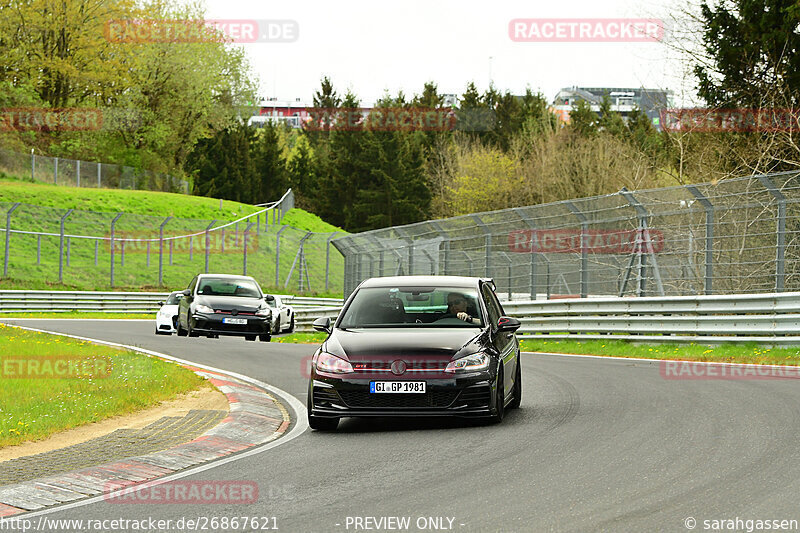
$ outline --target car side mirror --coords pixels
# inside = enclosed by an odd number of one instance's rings
[[[498,321],[498,332],[514,332],[521,327],[521,323],[518,319],[511,317],[505,316],[501,316]]]
[[[186,297],[190,297],[191,295],[191,291],[189,289],[185,289],[187,290],[182,291],[182,294]]]
[[[331,329],[331,321],[329,317],[322,317],[317,319],[312,323],[312,327],[314,330],[324,332],[330,334],[332,330]]]
[[[273,302],[275,301],[275,297],[272,295],[267,295],[264,297],[265,301],[269,302]]]
[[[161,301],[159,302],[158,303],[159,306],[164,306],[165,304],[165,302],[163,301]]]

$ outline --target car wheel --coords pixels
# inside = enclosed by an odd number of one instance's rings
[[[339,422],[339,418],[333,418],[319,417],[308,414],[308,420],[309,426],[314,430],[331,431],[335,430],[338,426]]]
[[[499,423],[503,420],[505,411],[504,398],[504,382],[503,380],[502,365],[498,375],[496,387],[495,410],[490,419],[492,423]]]
[[[246,335],[245,338],[246,341],[255,341],[256,339],[256,335]]]
[[[178,320],[177,323],[176,328],[177,332],[177,336],[183,337],[187,335],[187,331],[183,329],[180,320]],[[188,324],[188,319],[187,322]]]
[[[191,326],[191,324],[187,316],[187,332],[189,337],[198,337],[200,333],[195,332]]]
[[[522,384],[521,373],[520,356],[518,353],[517,358],[517,366],[515,374],[515,380],[513,388],[513,395],[512,400],[508,407],[510,409],[514,409],[519,408],[521,403],[522,393]]]
[[[271,335],[269,334],[263,334],[259,335],[259,340],[263,342],[270,342],[271,338]]]
[[[280,318],[279,316],[275,323],[275,326],[271,328],[271,333],[274,334],[279,334],[281,329],[280,326]]]
[[[294,314],[292,314],[290,320],[290,322],[289,327],[287,331],[291,334],[294,330],[295,326],[295,318]]]

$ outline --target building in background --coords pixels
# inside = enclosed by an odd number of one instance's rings
[[[621,114],[625,120],[635,108],[642,110],[650,119],[655,127],[660,130],[660,114],[662,110],[671,107],[672,91],[660,89],[636,88],[598,88],[573,86],[561,89],[556,96],[552,105],[552,110],[563,122],[569,122],[569,113],[577,102],[581,100],[587,101],[590,105],[592,110],[599,114],[600,105],[604,95],[608,94],[611,100],[611,109]]]

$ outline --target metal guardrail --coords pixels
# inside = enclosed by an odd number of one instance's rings
[[[771,293],[773,294],[666,297],[621,298],[617,297],[503,302],[503,306],[508,315],[519,318],[523,324],[518,333],[526,338],[587,340],[600,339],[628,340],[643,342],[766,342],[774,344],[800,344],[800,293]],[[310,331],[313,319],[325,316],[335,318],[341,310],[337,307],[309,308],[296,313],[298,331]]]
[[[35,312],[68,312],[72,311],[113,312],[134,312],[143,313],[156,312],[160,306],[159,304],[169,296],[170,292],[107,292],[85,291],[43,291],[7,290],[0,292],[0,316],[4,313]],[[341,305],[343,300],[331,298],[297,297],[289,295],[279,295],[285,303],[298,308]]]

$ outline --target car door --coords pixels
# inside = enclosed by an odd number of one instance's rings
[[[514,379],[516,374],[517,356],[517,341],[513,332],[498,332],[498,323],[500,316],[503,316],[503,310],[494,292],[488,284],[483,284],[481,290],[485,305],[489,316],[490,324],[490,335],[494,346],[500,355],[501,361],[503,366],[504,382],[504,395],[507,398],[514,385]]]

